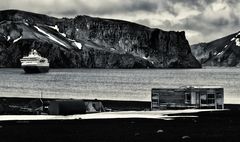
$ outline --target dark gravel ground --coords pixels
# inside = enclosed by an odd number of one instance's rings
[[[222,142],[239,142],[240,132],[240,110],[227,110],[225,111],[203,112],[193,114],[199,116],[198,118],[180,117],[173,120],[149,119],[130,118],[118,119],[77,120],[53,120],[49,121],[45,120],[31,121],[4,121],[0,122],[0,141],[3,142],[76,142],[81,141],[112,142],[116,141],[136,142],[142,141],[151,142],[155,141],[162,142],[194,141],[201,142],[215,141]],[[192,114],[179,114],[184,115],[194,115]]]

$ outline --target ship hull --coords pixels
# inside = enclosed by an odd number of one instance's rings
[[[45,73],[49,71],[49,67],[47,66],[22,66],[23,70],[24,68],[25,73]]]

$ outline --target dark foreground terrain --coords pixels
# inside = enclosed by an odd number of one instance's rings
[[[49,120],[33,120],[29,119],[23,120],[8,119],[4,121],[1,121],[3,117],[6,117],[10,115],[15,115],[16,119],[20,117],[17,115],[27,114],[33,116],[35,108],[39,108],[39,99],[21,98],[1,98],[2,112],[0,118],[0,142],[70,142],[85,141],[110,142],[119,141],[124,142],[145,141],[149,142],[158,141],[164,142],[167,141],[174,142],[183,141],[206,142],[210,141],[227,142],[235,141],[239,142],[240,122],[240,105],[225,104],[226,110],[198,112],[190,113],[179,111],[171,111],[175,113],[165,113],[164,115],[160,115],[163,111],[151,112],[151,116],[157,116],[158,119],[149,118],[150,102],[105,101],[101,101],[106,108],[110,108],[113,112],[113,117],[98,119],[99,117],[85,119],[80,116],[83,119],[65,120],[59,120],[55,119]],[[137,114],[142,114],[141,117],[134,117],[138,115],[131,115],[132,113]],[[120,115],[131,116],[129,117],[119,118]],[[52,100],[43,100],[43,102],[48,102]],[[37,119],[40,115],[34,115]],[[124,112],[119,115],[118,111]],[[88,114],[82,114],[83,117]]]
[[[229,110],[186,114],[174,114],[174,116],[185,116],[183,117],[177,117],[172,120],[154,119],[129,118],[119,119],[101,119],[57,120],[47,120],[15,121],[0,121],[0,136],[1,142],[23,142],[66,142],[89,141],[95,141],[99,142],[106,141],[112,142],[117,141],[127,141],[131,142],[138,141],[147,141],[145,142],[160,141],[162,142],[167,141],[175,142],[182,141],[193,141],[206,142],[210,141],[227,142],[235,141],[239,142],[240,122],[240,111],[233,108],[233,110]],[[193,116],[199,116],[197,117],[186,117],[189,115]]]

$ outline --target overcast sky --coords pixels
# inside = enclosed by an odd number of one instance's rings
[[[185,31],[190,44],[202,42],[207,42],[239,31],[240,15],[239,17],[240,5],[240,0],[1,0],[0,8],[1,10],[12,9],[17,9],[34,12],[60,17],[74,17],[77,15],[86,15],[106,18],[121,19],[139,23],[150,27],[159,28],[165,30]]]

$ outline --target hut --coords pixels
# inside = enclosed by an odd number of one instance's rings
[[[153,88],[151,94],[151,110],[174,109],[198,108],[201,109],[203,108],[212,109],[224,109],[224,89],[220,87],[216,86],[184,86],[186,87],[172,88]]]
[[[48,108],[49,114],[52,115],[66,115],[81,114],[85,114],[86,112],[86,108],[85,104],[83,100],[53,100],[55,101],[50,101]]]

